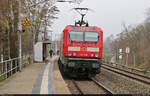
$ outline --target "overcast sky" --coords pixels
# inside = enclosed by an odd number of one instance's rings
[[[93,26],[97,26],[101,28],[104,32],[104,39],[112,34],[116,34],[120,33],[123,27],[122,26],[123,22],[128,25],[136,25],[142,22],[146,17],[146,11],[149,7],[150,9],[150,0],[83,0],[83,1],[80,5],[80,7],[87,7],[93,10],[95,11],[93,11],[88,13],[85,19],[86,20],[88,20],[89,24]],[[73,22],[78,19],[80,19],[80,15],[77,12],[69,10],[72,8],[77,7],[79,6],[77,5],[66,3],[58,3],[57,1],[56,5],[59,9],[60,11],[59,16],[58,14],[59,19],[55,20],[52,28],[54,34],[58,34],[62,32],[66,25],[70,25],[75,23]]]

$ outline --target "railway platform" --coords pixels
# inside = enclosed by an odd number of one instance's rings
[[[23,72],[19,72],[13,75],[13,76],[2,82],[0,82],[0,94],[71,94],[65,82],[62,77],[57,64],[58,57],[56,56],[55,56],[52,58],[48,57],[46,61],[48,62],[44,63],[35,63],[28,66],[21,71]]]

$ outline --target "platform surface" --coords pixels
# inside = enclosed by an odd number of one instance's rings
[[[47,58],[47,61],[49,62],[43,63],[35,63],[30,65],[25,68],[23,68],[22,72],[19,72],[13,75],[13,76],[2,82],[0,82],[0,94],[70,94],[70,92],[61,75],[57,64],[58,57],[56,56],[52,57],[54,58]]]

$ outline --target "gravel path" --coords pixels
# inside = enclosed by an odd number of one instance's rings
[[[111,90],[118,94],[144,94],[148,93],[146,94],[150,93],[150,86],[137,81],[123,76],[115,73],[110,72],[112,71],[104,70],[102,67],[102,70],[99,76],[98,74],[96,77],[98,81],[99,79],[99,82],[106,86]]]

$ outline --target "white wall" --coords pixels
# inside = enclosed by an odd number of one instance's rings
[[[34,60],[37,62],[43,62],[43,43],[41,42],[37,42],[34,46]]]

